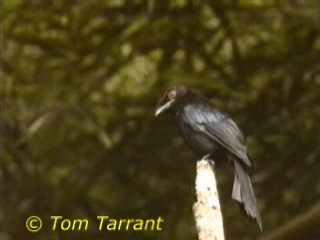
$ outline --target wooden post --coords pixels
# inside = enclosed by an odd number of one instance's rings
[[[197,162],[197,174],[195,184],[196,191],[197,197],[197,202],[193,206],[193,210],[195,218],[198,235],[198,240],[225,240],[224,235],[223,220],[219,200],[216,181],[214,173],[214,169],[211,168],[210,163],[206,160],[202,160]]]

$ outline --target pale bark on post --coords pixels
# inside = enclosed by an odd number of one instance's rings
[[[193,206],[193,210],[195,218],[198,235],[198,240],[225,240],[224,235],[223,220],[220,205],[215,176],[214,171],[211,167],[208,161],[202,160],[197,162],[197,173],[195,185],[197,198],[197,202]]]

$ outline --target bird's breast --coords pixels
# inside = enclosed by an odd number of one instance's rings
[[[189,125],[183,122],[181,122],[177,125],[179,125],[182,137],[184,140],[195,153],[202,157],[208,154],[209,154],[213,153],[216,147],[216,144],[210,140],[207,136],[202,133],[195,130]]]

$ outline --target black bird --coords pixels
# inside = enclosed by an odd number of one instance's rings
[[[251,167],[251,163],[248,157],[243,135],[233,120],[213,107],[207,98],[202,95],[198,90],[187,88],[183,86],[179,86],[168,90],[158,102],[155,114],[157,117],[160,113],[167,112],[175,116],[183,138],[195,153],[201,157],[207,159],[212,159],[218,153],[224,152],[232,159],[234,164],[235,174],[232,194],[232,198],[241,203],[248,216],[256,220],[261,230],[262,230],[261,218],[259,213],[256,199],[248,172],[249,167]]]

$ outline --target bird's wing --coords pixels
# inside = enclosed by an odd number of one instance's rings
[[[200,131],[218,143],[223,147],[242,160],[246,165],[250,167],[251,163],[248,157],[241,132],[233,121],[221,113],[216,110],[212,108],[205,107],[203,108],[193,108],[192,111],[187,111],[187,118],[193,122],[198,122],[192,126],[194,130]]]
[[[208,123],[201,123],[200,128],[207,136],[213,139],[236,156],[242,160],[243,160],[246,165],[251,166],[251,163],[247,155],[245,147],[242,143],[240,143],[238,139],[227,131],[220,126],[216,124]]]

